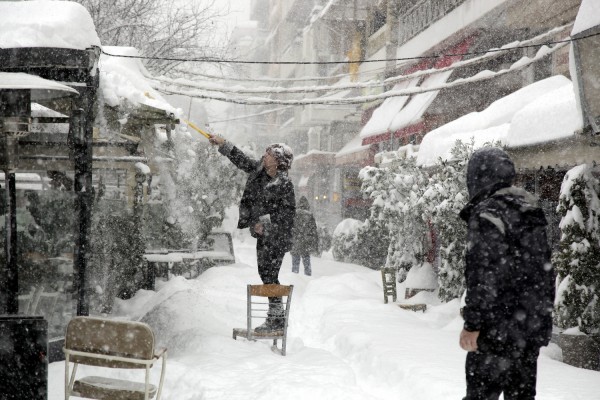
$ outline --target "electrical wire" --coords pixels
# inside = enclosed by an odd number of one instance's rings
[[[241,78],[221,76],[200,73],[176,68],[175,71],[186,74],[203,77],[211,79],[217,79],[221,81],[252,82],[278,83],[285,82],[318,81],[339,79],[352,76],[354,74],[348,73],[329,76],[311,77],[287,78]],[[516,43],[527,45],[544,39],[550,36],[555,35],[573,26],[573,22],[554,28],[535,37]],[[358,72],[358,75],[375,74],[385,71],[387,67],[382,67],[366,71]],[[499,49],[513,50],[510,46],[515,47],[514,41],[513,44],[508,44],[501,47]],[[382,82],[385,83],[393,83],[395,78],[388,78]],[[468,61],[472,61],[476,59],[471,59]],[[487,56],[487,52],[484,56]]]
[[[571,43],[575,41],[582,40],[592,37],[599,36],[600,32],[596,32],[585,36],[556,41],[551,41],[539,44],[518,46],[505,49],[501,48],[482,51],[476,51],[460,53],[436,54],[425,56],[416,56],[395,58],[375,59],[364,59],[352,61],[347,60],[335,61],[263,61],[223,59],[209,57],[203,58],[191,58],[191,59],[171,57],[155,57],[145,56],[119,55],[111,54],[101,50],[104,55],[116,57],[164,61],[189,62],[223,63],[238,64],[284,65],[320,65],[343,64],[355,64],[396,61],[414,61],[447,57],[461,57],[485,54],[489,52],[501,52],[512,51],[518,49],[526,49],[567,43]]]
[[[216,100],[235,104],[254,105],[285,105],[294,106],[317,105],[351,105],[362,104],[394,97],[413,95],[462,86],[466,84],[488,80],[493,78],[524,69],[532,64],[566,46],[571,41],[563,41],[558,43],[552,48],[542,48],[534,58],[525,57],[518,61],[509,68],[497,72],[483,71],[469,78],[461,78],[451,82],[427,88],[417,87],[400,90],[393,90],[381,94],[346,98],[308,98],[293,100],[288,100],[261,98],[228,98],[224,96],[202,94],[202,93],[179,91],[156,86],[156,89],[164,93],[173,94],[179,94],[202,99]]]

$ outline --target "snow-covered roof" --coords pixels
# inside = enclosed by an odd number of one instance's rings
[[[99,66],[101,74],[100,80],[101,92],[107,105],[116,106],[125,100],[135,106],[145,105],[164,110],[179,116],[179,110],[170,105],[149,83],[145,77],[148,73],[139,59],[135,58],[115,57],[104,54],[102,54],[100,58]],[[132,56],[139,56],[138,50],[132,47],[126,47],[104,46],[103,49],[108,54]]]
[[[100,46],[100,40],[96,32],[94,24],[90,15],[86,8],[76,2],[62,1],[0,1],[0,48],[46,47],[65,48],[82,50],[95,46]]]
[[[558,75],[534,83],[496,101],[483,111],[468,114],[430,132],[423,138],[417,158],[417,165],[428,166],[437,162],[438,158],[447,159],[451,156],[450,151],[458,139],[468,143],[473,139],[476,147],[480,147],[487,142],[498,142],[509,147],[521,147],[569,137],[582,128],[582,122],[577,111],[573,86],[570,80],[562,75]]]
[[[572,36],[595,26],[600,25],[600,2],[597,0],[582,0],[571,34]]]
[[[368,122],[363,128],[359,134],[362,139],[388,132],[393,132],[418,122],[436,97],[440,91],[431,91],[414,95],[411,99],[409,95],[388,98],[374,111],[372,116]],[[439,86],[445,83],[452,73],[452,70],[433,74],[425,78],[419,87],[422,88],[427,88]],[[419,77],[413,80],[400,82],[393,87],[392,91],[396,91],[411,88],[416,88],[419,81]]]
[[[45,79],[38,76],[24,73],[4,72],[0,72],[0,89],[32,89],[32,98],[40,100],[57,97],[57,92],[64,92],[65,95],[71,95],[78,94],[77,90],[63,84],[50,80]]]

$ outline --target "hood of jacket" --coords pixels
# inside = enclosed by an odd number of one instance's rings
[[[308,201],[306,197],[302,195],[298,201],[297,206],[296,205],[297,210],[304,210],[308,211],[310,210],[310,206]]]
[[[499,148],[493,147],[487,147],[474,152],[469,161],[467,168],[467,186],[470,200],[474,199],[478,195],[483,192],[488,192],[493,188],[497,190],[503,187],[511,186],[515,178],[516,174],[514,164],[506,152]]]

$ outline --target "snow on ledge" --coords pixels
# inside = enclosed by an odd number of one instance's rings
[[[78,3],[66,1],[0,1],[0,48],[48,47],[59,48],[67,48],[81,50],[101,45],[91,17],[87,9]]]
[[[294,161],[298,161],[309,156],[314,154],[315,156],[316,154],[323,155],[333,155],[337,154],[335,152],[331,152],[318,150],[313,149],[304,154],[301,154],[296,157],[295,157]]]

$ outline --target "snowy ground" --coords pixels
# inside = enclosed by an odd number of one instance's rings
[[[355,265],[335,262],[328,257],[313,259],[313,277],[291,274],[291,259],[287,254],[280,275],[281,283],[295,285],[290,318],[288,355],[283,357],[270,351],[270,341],[249,342],[231,339],[232,328],[245,326],[246,283],[259,283],[252,240],[235,242],[237,263],[231,266],[212,268],[193,281],[177,277],[158,285],[157,292],[141,291],[131,300],[119,302],[117,315],[147,322],[154,328],[160,343],[170,349],[163,399],[167,400],[336,399],[352,400],[389,399],[434,400],[461,399],[465,392],[464,367],[465,352],[458,347],[458,335],[462,324],[458,301],[440,305],[432,296],[416,299],[430,304],[426,313],[405,311],[393,304],[383,304],[381,273]],[[553,344],[542,350],[538,370],[538,400],[587,400],[600,398],[600,373],[571,367],[560,362],[560,349]],[[64,362],[56,362],[49,366],[49,400],[64,399]],[[113,376],[144,381],[140,371],[115,370],[108,372]],[[81,367],[78,376],[94,373],[93,368]],[[157,380],[159,368],[154,368],[153,379]],[[399,294],[405,289],[399,286]]]

